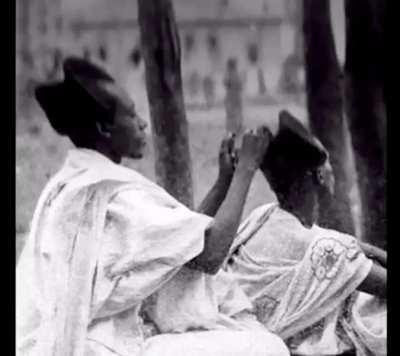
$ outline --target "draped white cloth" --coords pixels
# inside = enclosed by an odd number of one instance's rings
[[[115,164],[100,154],[91,150],[77,149],[70,152],[63,167],[48,183],[39,200],[33,219],[30,233],[17,267],[16,312],[17,355],[59,356],[98,355],[104,356],[206,355],[286,355],[288,351],[280,338],[266,331],[246,310],[251,304],[241,290],[227,277],[219,277],[217,295],[214,277],[187,269],[182,266],[203,250],[204,232],[213,219],[204,215],[193,212],[178,202],[161,188],[134,171]],[[145,324],[141,316],[143,304],[148,305],[147,312],[150,324]],[[218,309],[218,299],[223,296],[225,310]],[[217,340],[221,340],[223,346],[218,346]]]
[[[258,207],[242,224],[231,250],[230,256],[224,267],[238,282],[255,306],[258,319],[271,331],[277,334],[286,341],[292,352],[302,355],[328,355],[339,354],[351,349],[356,349],[358,355],[386,355],[386,301],[355,291],[369,273],[373,262],[364,255],[354,237],[332,230],[324,229],[315,225],[310,229],[305,228],[295,216],[283,210],[276,203]]]

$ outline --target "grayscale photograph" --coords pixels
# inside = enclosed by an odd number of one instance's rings
[[[15,37],[15,213],[15,308],[16,356],[387,356],[387,342],[386,93],[384,84],[385,0],[16,0]]]

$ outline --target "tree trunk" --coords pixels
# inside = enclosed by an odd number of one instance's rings
[[[243,133],[243,87],[243,83],[237,67],[237,61],[234,57],[227,60],[227,66],[224,81],[225,91],[226,89],[225,98],[226,128],[226,133],[233,133],[239,136]]]
[[[301,2],[297,0],[295,0],[294,11],[294,27],[296,31],[294,39],[294,47],[293,54],[299,67],[304,64],[304,39],[302,31],[303,17],[303,10]]]
[[[189,207],[193,207],[193,196],[191,162],[188,138],[188,130],[183,97],[181,71],[181,53],[177,27],[171,0],[138,0],[139,22],[146,73],[146,85],[149,103],[153,137],[155,149],[155,170],[158,181],[169,193]]]
[[[385,172],[386,160],[386,112],[383,89],[384,48],[383,21],[385,1],[377,0],[346,0],[345,5],[346,27],[346,60],[345,64],[346,92],[346,109],[355,157],[355,162],[358,175],[362,206],[363,220],[363,240],[382,247],[386,246],[386,213],[385,209],[386,201],[386,176]]]
[[[302,92],[304,88],[299,77],[300,71],[304,65],[304,41],[302,29],[303,23],[303,5],[301,1],[297,0],[286,0],[286,13],[287,19],[294,31],[293,48],[291,52],[283,63],[281,77],[279,81],[279,86],[283,93],[296,95]]]
[[[17,89],[16,104],[17,114],[21,114],[25,118],[29,117],[30,111],[31,99],[29,96],[29,82],[32,76],[33,64],[33,59],[31,45],[32,40],[30,31],[31,27],[30,21],[31,19],[31,1],[27,0],[20,0],[16,2],[16,13],[17,17],[16,30],[16,47],[18,59],[17,75],[16,80]]]
[[[343,112],[343,86],[342,75],[336,53],[331,25],[329,0],[304,0],[303,5],[305,62],[306,74],[307,103],[310,125],[312,130],[328,150],[335,177],[335,192],[334,197],[321,193],[319,197],[320,205],[320,216],[319,225],[351,234],[355,234],[354,223],[352,217],[349,195],[350,187],[350,176],[348,170],[348,142],[346,138],[346,129]]]

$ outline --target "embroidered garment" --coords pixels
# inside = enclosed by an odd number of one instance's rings
[[[364,255],[354,237],[332,230],[324,229],[314,225],[311,229],[305,228],[295,216],[281,209],[274,203],[257,208],[241,226],[237,237],[232,247],[230,256],[225,265],[225,270],[233,275],[253,303],[259,320],[270,330],[283,338],[294,353],[302,355],[324,355],[340,354],[347,350],[356,348],[359,355],[382,355],[386,354],[386,303],[363,293],[357,293],[356,289],[369,273],[373,262]],[[355,303],[349,303],[352,297]]]
[[[30,234],[17,266],[17,288],[16,292],[17,312],[17,355],[60,356],[96,355],[147,356],[160,355],[159,350],[165,355],[197,355],[196,350],[203,350],[202,355],[224,355],[212,342],[220,337],[228,346],[225,355],[286,355],[287,350],[281,339],[263,329],[262,325],[245,313],[250,303],[243,293],[232,302],[232,283],[226,285],[227,311],[234,311],[238,316],[227,314],[220,317],[212,278],[200,272],[187,270],[183,265],[203,250],[204,232],[213,219],[189,210],[159,187],[134,171],[115,164],[95,151],[79,149],[70,152],[62,169],[50,181],[42,193],[33,218]],[[146,325],[142,318],[144,301],[152,300]],[[242,341],[249,336],[250,330],[256,330],[252,340],[257,346],[252,346],[249,341],[240,347],[237,340]],[[240,331],[232,326],[237,323],[243,327]],[[179,299],[167,299],[172,295],[179,295]],[[204,331],[186,332],[190,329],[200,329]],[[182,333],[165,335],[166,331]],[[226,327],[222,328],[222,320],[226,320]],[[175,303],[168,308],[168,300]],[[170,317],[172,324],[163,318]],[[159,336],[159,329],[165,333]],[[216,330],[218,325],[224,330]]]

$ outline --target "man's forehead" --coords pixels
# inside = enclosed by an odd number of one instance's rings
[[[135,106],[134,102],[129,96],[127,92],[123,88],[119,86],[114,83],[105,82],[101,84],[101,86],[105,91],[117,99],[119,104],[124,108],[127,110],[131,111],[135,111]]]

